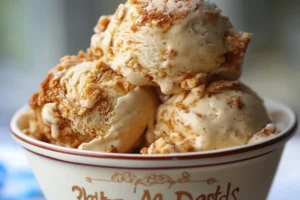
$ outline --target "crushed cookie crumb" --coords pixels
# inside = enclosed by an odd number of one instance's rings
[[[112,145],[109,147],[108,146],[107,152],[114,153],[118,153],[118,152],[117,148]]]
[[[203,115],[200,113],[196,113],[196,114],[199,118],[203,118]]]
[[[236,70],[240,70],[243,58],[250,42],[251,42],[252,35],[250,33],[240,32],[236,32],[232,29],[230,29],[227,33],[226,42],[227,46],[226,63],[229,67],[233,68]]]
[[[163,12],[159,10],[153,8],[153,9],[149,11],[147,9],[146,11],[144,7],[139,7],[138,10],[139,14],[142,16],[138,22],[139,23],[135,23],[139,26],[146,26],[144,25],[156,26],[162,28],[166,32],[178,21],[182,20],[186,18],[189,12],[188,10],[175,10],[168,13]]]
[[[277,130],[265,128],[263,131],[263,133],[267,135],[271,135],[277,132],[275,131]]]
[[[101,16],[98,21],[95,27],[94,26],[94,31],[95,33],[99,33],[104,32],[107,28],[111,20],[112,16]]]
[[[212,12],[206,11],[205,13],[212,21],[216,21],[220,18],[221,14],[221,10],[216,10],[218,11]]]
[[[227,102],[230,107],[233,108],[235,107],[239,109],[239,110],[243,110],[245,108],[245,104],[241,99],[241,97],[237,96],[231,96],[229,97]]]

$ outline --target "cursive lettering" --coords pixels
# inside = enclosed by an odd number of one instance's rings
[[[236,193],[239,193],[240,189],[239,188],[235,188],[232,192],[233,193],[231,193],[233,198],[235,199],[233,200],[238,200],[237,196],[236,198]]]
[[[200,194],[199,195],[195,197],[190,193],[186,191],[179,191],[175,193],[177,200],[229,200],[233,198],[234,200],[238,200],[237,194],[239,193],[240,189],[239,187],[235,188],[232,191],[232,184],[229,182],[225,191],[223,192],[222,193],[222,188],[219,184],[217,187],[215,192],[214,193]]]
[[[77,200],[82,200],[82,197],[86,195],[86,193],[85,189],[78,186],[73,186],[72,189],[73,192],[78,191],[79,193],[77,197]]]
[[[238,195],[240,191],[240,187],[232,187],[232,183],[228,181],[227,187],[223,188],[219,185],[215,188],[215,192],[207,193],[201,193],[196,195],[187,191],[176,191],[175,194],[174,199],[179,200],[239,200]],[[73,186],[72,189],[73,192],[76,192],[77,197],[75,198],[78,200],[123,200],[122,198],[118,199],[112,199],[106,196],[104,191],[96,192],[91,194],[87,194],[86,189],[83,187],[77,186]],[[164,200],[164,197],[162,193],[152,193],[148,190],[144,190],[144,192],[141,198],[141,200]],[[134,194],[131,195],[135,195],[135,192]]]
[[[184,191],[179,191],[175,193],[177,196],[177,200],[183,200],[184,198],[182,197],[187,197],[184,199],[188,198],[188,200],[193,200],[193,196],[189,193]]]
[[[124,200],[122,199],[111,199],[105,196],[104,192],[100,192],[99,194],[100,194],[98,197],[98,192],[93,193],[95,194],[89,194],[88,196],[84,187],[74,186],[72,188],[73,193],[74,192],[78,192],[77,200]]]
[[[163,200],[163,195],[160,193],[155,194],[154,198],[152,199],[151,195],[149,191],[150,190],[145,190],[141,200]]]

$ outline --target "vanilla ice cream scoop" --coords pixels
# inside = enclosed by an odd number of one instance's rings
[[[191,152],[220,149],[247,144],[249,140],[254,135],[264,129],[270,121],[262,100],[246,86],[236,81],[232,82],[221,81],[211,84],[203,93],[201,89],[197,88],[192,89],[190,92],[186,92],[175,95],[170,99],[159,107],[157,117],[157,123],[154,132],[156,140],[150,147],[142,150],[142,153],[149,154],[158,154],[182,152]]]
[[[92,58],[82,53],[78,56],[74,56],[63,58],[60,64],[50,72],[45,80],[42,84],[40,91],[32,99],[31,106],[40,116],[40,127],[40,131],[48,136],[50,142],[60,145],[74,147],[86,150],[109,152],[130,152],[136,147],[144,136],[145,131],[153,126],[156,111],[159,101],[157,95],[153,89],[149,87],[137,87],[132,85],[123,77],[118,75],[103,62],[101,60]]]
[[[235,80],[240,76],[242,63],[244,55],[251,38],[251,35],[247,33],[238,33],[234,31],[227,17],[222,16],[220,11],[215,4],[201,0],[186,0],[182,1],[174,0],[138,0],[128,0],[127,4],[121,4],[116,12],[113,16],[106,30],[98,32],[92,37],[91,44],[91,49],[101,49],[110,65],[115,71],[127,78],[129,82],[135,85],[155,85],[159,86],[164,94],[172,94],[191,89],[204,84],[212,77],[219,77],[223,79]]]

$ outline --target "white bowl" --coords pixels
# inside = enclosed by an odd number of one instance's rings
[[[45,196],[49,200],[159,200],[260,200],[266,199],[276,171],[286,141],[295,133],[297,125],[296,117],[291,109],[284,105],[267,99],[265,103],[268,111],[273,121],[281,130],[280,134],[265,141],[250,145],[206,152],[165,155],[148,155],[92,152],[62,147],[42,142],[27,136],[20,130],[27,119],[20,116],[30,108],[26,106],[19,110],[11,120],[11,129],[13,137],[24,149],[39,183]]]

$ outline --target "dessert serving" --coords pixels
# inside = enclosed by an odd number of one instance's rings
[[[47,200],[224,200],[266,200],[271,185],[286,142],[295,133],[297,125],[296,116],[290,108],[280,103],[263,98],[239,80],[246,51],[251,40],[252,34],[235,31],[229,20],[214,3],[204,0],[129,0],[119,6],[115,14],[101,17],[95,27],[90,46],[76,55],[63,57],[58,64],[48,73],[38,89],[29,100],[29,104],[18,111],[11,120],[11,128],[13,137],[24,149]]]
[[[107,29],[102,32],[98,30],[92,38],[91,47],[97,49],[101,48],[107,60],[115,71],[127,78],[130,83],[137,85],[150,85],[159,86],[162,92],[166,94],[172,94],[191,89],[197,86],[204,86],[211,78],[216,77],[226,79],[236,79],[240,76],[242,63],[244,55],[251,38],[250,33],[235,32],[228,18],[222,15],[220,10],[214,4],[207,1],[196,0],[188,1],[143,0],[139,1],[133,0],[129,0],[125,5],[121,4],[111,19],[109,24],[107,18],[101,28],[108,24]]]
[[[29,135],[45,142],[72,148],[105,152],[132,153],[140,150],[144,154],[159,154],[213,150],[237,146],[260,140],[276,133],[276,128],[271,123],[261,98],[239,81],[244,56],[252,34],[235,31],[230,22],[212,2],[198,0],[180,1],[145,1],[128,0],[125,4],[121,4],[114,15],[100,17],[90,47],[86,53],[82,51],[76,56],[67,56],[53,69],[49,73],[41,85],[40,90],[30,99],[30,106],[34,111],[29,128],[25,132]],[[159,102],[159,92],[171,98],[164,102]]]
[[[39,92],[34,94],[30,101],[30,105],[34,112],[34,116],[30,125],[37,128],[28,127],[27,133],[43,141],[63,146],[88,150],[112,152],[130,152],[142,142],[144,132],[149,128],[154,126],[155,116],[159,101],[154,89],[149,87],[140,87],[132,85],[123,77],[115,73],[109,66],[96,56],[89,53],[80,52],[77,56],[68,56],[62,59],[60,64],[53,69],[48,75],[42,84]]]
[[[203,93],[197,87],[188,92],[177,94],[159,107],[156,125],[153,132],[157,140],[147,148],[143,149],[142,152],[151,154],[160,153],[175,153],[214,150],[242,145],[262,139],[264,135],[276,134],[273,125],[269,124],[270,120],[264,107],[262,100],[246,86],[238,82],[213,82]],[[262,136],[256,136],[260,132]],[[253,137],[257,138],[254,141]]]

